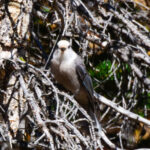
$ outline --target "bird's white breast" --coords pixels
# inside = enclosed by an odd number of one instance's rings
[[[71,69],[75,67],[75,61],[77,57],[78,57],[76,53],[70,49],[67,50],[63,53],[61,62],[60,63],[60,70],[67,71],[66,69]]]
[[[51,70],[56,80],[68,90],[75,94],[75,97],[80,104],[84,106],[84,108],[88,107],[89,105],[88,94],[86,90],[82,87],[79,81],[76,70],[76,65],[78,64],[79,66],[81,62],[82,62],[80,57],[71,49],[68,49],[63,52],[59,50],[58,50],[54,53],[53,58],[51,62]]]
[[[78,80],[78,78],[76,74],[76,72],[75,61],[78,56],[75,52],[70,49],[65,50],[64,52],[58,51],[55,53],[54,54],[53,58],[51,62],[51,70],[56,80],[61,84],[67,89],[73,93],[75,93],[77,89],[81,88],[80,87],[80,84]]]

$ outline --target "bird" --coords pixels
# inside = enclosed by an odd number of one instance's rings
[[[57,45],[58,48],[55,51],[53,55],[53,57],[51,61],[51,71],[54,76],[54,77],[58,83],[65,87],[64,88],[68,90],[72,93],[74,94],[75,98],[81,106],[82,106],[86,109],[88,109],[89,105],[92,103],[91,100],[93,96],[93,89],[92,82],[91,78],[87,72],[83,61],[81,57],[72,49],[70,43],[66,40],[60,40]]]
[[[57,43],[57,47],[54,53],[50,63],[51,71],[56,81],[60,84],[67,90],[71,92],[76,100],[87,112],[88,113],[95,124],[97,124],[98,120],[95,114],[94,99],[93,95],[94,93],[92,82],[92,80],[86,69],[83,59],[73,50],[69,41],[65,40],[61,40]]]
[[[92,81],[92,80],[86,69],[83,59],[73,50],[69,41],[65,40],[61,40],[57,43],[57,47],[53,54],[52,58],[50,62],[51,73],[52,73],[56,81],[64,87],[64,88],[72,93],[77,101],[87,112],[93,121],[94,128],[95,128],[97,133],[111,148],[115,149],[116,147],[107,137],[104,133],[102,129],[102,127],[97,116],[96,108],[95,103],[96,100],[94,96],[95,92],[93,88]]]

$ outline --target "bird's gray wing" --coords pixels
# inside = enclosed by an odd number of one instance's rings
[[[78,64],[76,64],[76,70],[79,80],[82,85],[86,90],[89,94],[89,95],[92,100],[93,94],[93,89],[92,80],[88,73],[87,72],[85,67],[84,64],[78,62]]]

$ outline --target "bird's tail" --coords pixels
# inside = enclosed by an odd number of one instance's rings
[[[94,110],[94,113],[91,109],[90,111],[90,115],[92,119],[94,122],[94,126],[97,130],[97,137],[98,135],[100,140],[101,139],[112,149],[118,149],[118,150],[120,149],[116,147],[115,144],[110,141],[104,132],[104,130],[103,130],[100,122],[98,118],[99,116],[97,112],[96,111],[96,107]]]

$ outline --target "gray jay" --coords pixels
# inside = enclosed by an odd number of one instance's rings
[[[74,94],[75,98],[82,107],[86,109],[88,113],[91,117],[94,122],[94,124],[97,128],[99,133],[106,143],[108,143],[110,146],[111,147],[115,148],[115,146],[106,136],[103,132],[100,124],[96,116],[96,113],[94,105],[94,95],[93,97],[94,92],[91,78],[88,74],[85,67],[84,63],[80,56],[78,55],[73,51],[69,42],[65,40],[62,40],[57,43],[58,47],[55,51],[51,60],[51,71],[57,81],[62,85],[68,90]]]
[[[89,76],[87,72],[83,61],[79,55],[78,55],[73,51],[69,42],[65,40],[62,40],[57,43],[58,47],[55,51],[53,55],[53,57],[51,61],[51,71],[54,76],[55,79],[68,90],[72,93],[74,94],[75,98],[82,107],[89,111],[89,107],[91,109],[93,109],[93,100],[92,102],[93,96],[93,89],[91,77]]]
[[[93,95],[94,91],[93,89],[91,77],[89,76],[87,72],[83,61],[79,55],[73,51],[69,42],[65,40],[62,40],[57,43],[58,47],[55,51],[53,55],[53,57],[51,61],[51,71],[54,76],[55,79],[68,90],[72,93],[73,93],[75,98],[82,107],[85,108],[88,113],[91,117],[94,122],[94,125],[99,129],[97,130],[101,131],[101,126],[96,116],[96,112],[94,106],[94,100]]]

